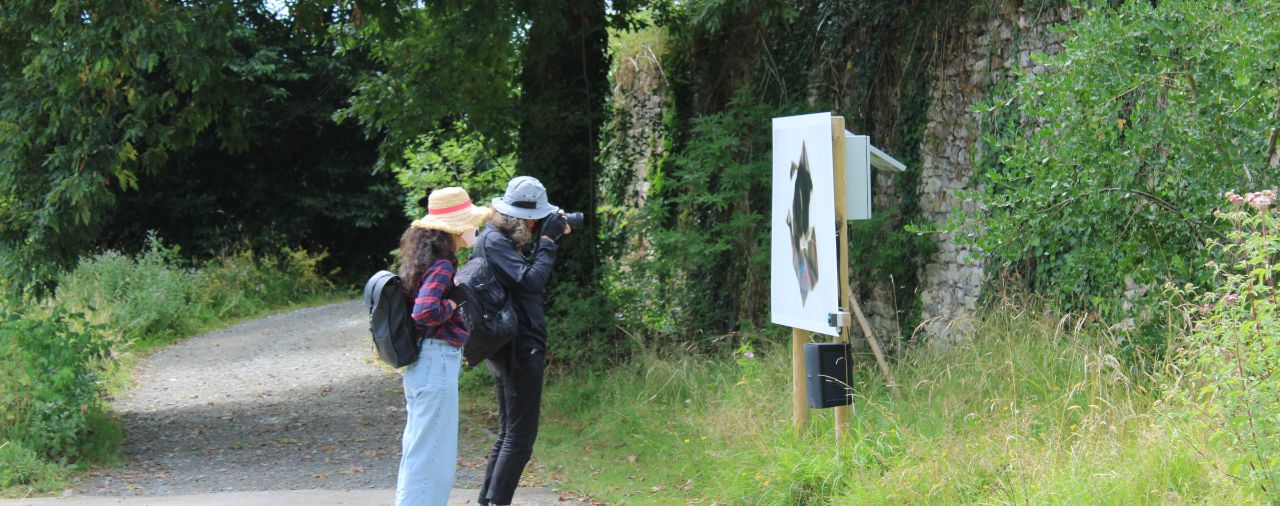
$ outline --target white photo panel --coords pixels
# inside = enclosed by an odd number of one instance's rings
[[[773,119],[771,246],[771,321],[776,324],[834,336],[840,330],[828,324],[828,315],[839,310],[832,129],[830,112]]]

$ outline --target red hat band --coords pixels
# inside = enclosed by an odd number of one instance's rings
[[[428,209],[428,214],[436,216],[448,214],[464,210],[472,206],[472,200],[467,200],[464,202],[454,206],[438,209]]]

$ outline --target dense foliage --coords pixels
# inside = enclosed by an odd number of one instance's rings
[[[376,64],[346,76],[353,84],[349,104],[335,113],[336,120],[358,122],[370,135],[382,138],[380,166],[403,165],[406,151],[422,144],[424,134],[442,142],[474,132],[475,138],[484,140],[484,149],[502,153],[513,151],[517,89],[515,79],[519,71],[519,53],[524,37],[516,27],[528,20],[514,2],[446,2],[431,2],[426,8],[407,2],[390,2],[390,8],[352,17],[328,27],[341,55],[364,57]],[[454,183],[466,180],[459,176]]]
[[[55,462],[72,463],[80,456],[80,445],[87,434],[90,411],[97,413],[105,407],[102,401],[103,387],[98,374],[101,368],[112,360],[109,354],[110,341],[103,327],[89,324],[81,313],[72,313],[60,307],[48,309],[36,308],[20,311],[6,306],[0,316],[0,443],[14,443],[13,453],[23,449]]]
[[[1072,35],[1059,55],[1044,59],[1045,71],[1024,75],[982,109],[993,135],[987,155],[980,159],[982,192],[972,196],[985,203],[985,210],[951,231],[974,239],[1002,267],[1022,277],[1030,288],[1057,296],[1075,307],[1102,311],[1108,323],[1139,330],[1137,342],[1159,347],[1164,337],[1150,324],[1161,319],[1149,309],[1162,295],[1156,288],[1167,281],[1207,286],[1211,272],[1202,265],[1213,256],[1203,242],[1220,234],[1222,228],[1207,219],[1224,191],[1245,187],[1266,188],[1280,183],[1275,162],[1280,90],[1280,10],[1273,0],[1236,2],[1167,1],[1158,3],[1132,2],[1086,10],[1067,29]]]
[[[235,39],[247,36],[246,29],[236,29],[236,12],[228,3],[221,7],[197,8],[151,2],[116,2],[89,7],[76,1],[7,1],[0,11],[0,31],[6,34],[0,53],[0,121],[12,126],[0,142],[0,187],[4,188],[0,253],[6,278],[17,281],[46,280],[58,265],[36,261],[45,258],[65,262],[73,260],[91,239],[91,226],[113,202],[117,191],[137,188],[138,176],[161,169],[173,151],[193,144],[198,134],[216,122],[227,146],[244,144],[241,116],[224,112],[249,107],[226,67],[234,67],[249,80],[269,70],[269,63],[235,51]]]
[[[774,109],[744,98],[731,104],[727,112],[702,116],[694,120],[689,147],[668,159],[654,176],[645,207],[626,223],[618,223],[609,251],[621,262],[610,267],[609,286],[628,327],[644,328],[660,336],[674,336],[683,339],[736,330],[743,324],[755,328],[768,318],[768,277],[760,274],[768,271],[769,253],[768,221],[771,177],[769,156],[770,132],[756,126],[767,123]],[[644,236],[643,244],[626,233]]]
[[[108,420],[103,374],[115,368],[116,356],[111,349],[117,342],[106,327],[91,323],[82,313],[72,312],[58,305],[47,306],[0,303],[0,493],[16,492],[24,495],[54,490],[64,485],[67,466],[84,466],[86,462],[100,461],[119,442],[120,430]]]
[[[1277,235],[1276,193],[1269,189],[1244,195],[1228,193],[1230,203],[1225,212],[1214,213],[1231,226],[1225,240],[1212,242],[1211,248],[1221,253],[1221,263],[1213,262],[1206,266],[1214,275],[1213,290],[1200,294],[1190,289],[1175,289],[1190,303],[1185,306],[1187,319],[1194,322],[1194,329],[1177,361],[1188,372],[1184,390],[1177,391],[1194,411],[1202,414],[1214,433],[1236,455],[1226,472],[1259,488],[1274,502],[1280,501],[1280,417],[1280,347],[1280,311],[1275,284],[1280,270],[1280,239]]]
[[[368,264],[372,255],[360,247],[371,238],[393,242],[398,224],[387,225],[396,215],[384,206],[395,186],[388,176],[370,176],[377,142],[360,137],[354,128],[337,128],[329,118],[348,97],[339,77],[365,64],[358,58],[338,59],[332,44],[296,29],[294,20],[274,14],[265,2],[116,2],[98,5],[69,0],[54,2],[7,2],[0,7],[0,124],[6,135],[0,137],[0,269],[11,292],[34,284],[48,285],[55,274],[95,246],[139,245],[148,230],[158,230],[190,247],[191,253],[209,257],[240,241],[331,249],[343,268]]]
[[[689,3],[656,10],[658,29],[622,36],[620,63],[638,68],[650,57],[660,63],[645,71],[660,76],[671,102],[663,124],[638,126],[663,132],[662,156],[648,160],[642,184],[637,182],[626,136],[635,128],[626,114],[617,114],[609,125],[601,211],[610,218],[600,235],[607,259],[606,292],[617,302],[622,320],[654,337],[682,342],[701,335],[713,337],[762,326],[768,321],[768,198],[771,182],[769,117],[828,110],[848,118],[847,129],[872,135],[877,143],[908,164],[909,170],[889,183],[901,203],[893,209],[876,209],[876,219],[852,224],[850,238],[852,273],[865,297],[879,284],[887,285],[901,303],[898,327],[912,329],[920,316],[914,302],[920,264],[931,253],[930,240],[905,232],[904,225],[920,220],[918,202],[919,153],[937,47],[931,39],[979,10],[963,4],[927,10],[912,2],[847,2],[841,3],[730,1]],[[629,79],[636,71],[618,68],[614,80]],[[627,93],[626,83],[617,82],[615,94]],[[902,33],[902,37],[882,37],[883,33]],[[644,188],[644,195],[634,196],[635,188]]]
[[[424,6],[403,4],[391,24],[384,15],[338,26],[333,30],[347,52],[366,52],[379,66],[356,75],[351,106],[340,111],[336,118],[358,120],[369,132],[386,136],[379,163],[399,172],[401,184],[437,183],[475,186],[480,195],[492,195],[495,180],[486,165],[455,165],[446,172],[413,154],[440,150],[444,156],[455,155],[457,143],[482,152],[487,160],[501,160],[514,155],[515,172],[540,178],[547,185],[552,202],[571,211],[586,211],[588,225],[577,232],[581,238],[594,236],[598,165],[596,153],[608,84],[607,26],[627,26],[640,2],[615,2],[608,7],[599,0],[519,2],[434,2]],[[588,239],[567,242],[561,251],[561,279],[572,283],[582,291],[592,291],[596,283],[596,241]],[[407,186],[409,210],[422,206],[417,196],[429,189]],[[430,178],[404,176],[435,172]]]

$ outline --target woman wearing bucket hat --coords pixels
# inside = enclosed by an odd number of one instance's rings
[[[548,202],[546,190],[537,179],[523,175],[510,181],[503,196],[492,201],[495,212],[478,238],[475,253],[487,259],[512,300],[518,318],[518,332],[508,347],[495,353],[486,363],[494,378],[499,416],[497,440],[490,452],[484,480],[480,489],[479,505],[510,505],[524,467],[530,459],[537,434],[547,337],[542,297],[554,266],[558,242],[571,232],[563,211]],[[523,254],[527,246],[535,246],[531,258]]]
[[[460,372],[462,349],[468,337],[468,332],[454,302],[446,298],[457,268],[456,250],[475,245],[477,227],[492,213],[490,209],[473,205],[466,191],[458,186],[433,190],[428,197],[428,213],[423,218],[413,221],[401,237],[398,262],[400,278],[414,300],[412,316],[415,322],[415,335],[421,342],[421,351],[417,360],[405,368],[403,378],[407,417],[402,440],[402,455],[399,467],[395,505],[443,505],[447,503],[455,474],[458,426],[458,380]]]

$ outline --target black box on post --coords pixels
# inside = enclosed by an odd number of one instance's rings
[[[804,349],[808,404],[809,408],[826,408],[851,404],[848,390],[850,383],[850,347],[848,343],[806,343]]]

